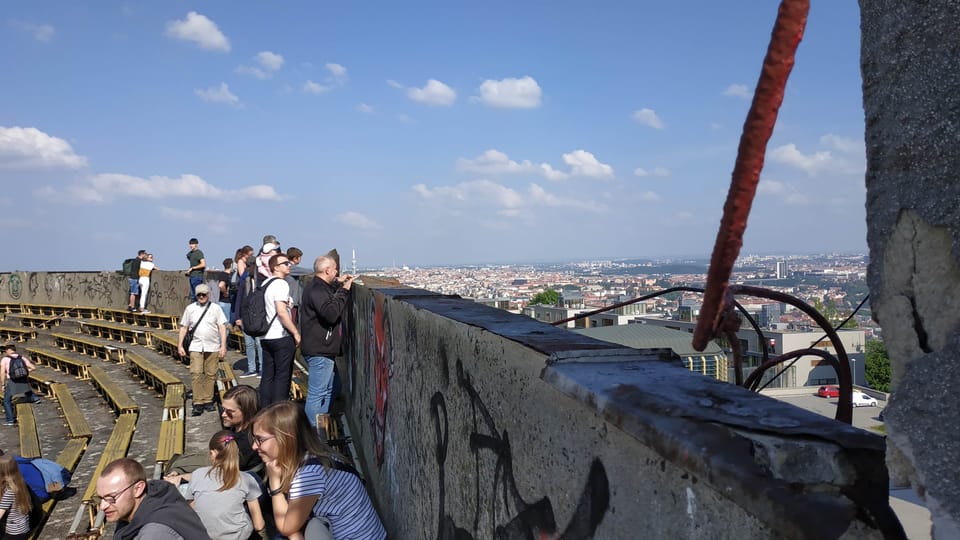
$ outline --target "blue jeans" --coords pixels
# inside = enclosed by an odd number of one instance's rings
[[[191,301],[197,301],[196,297],[195,292],[196,287],[203,282],[203,276],[195,276],[197,277],[191,276],[189,277],[189,281]]]
[[[328,413],[332,395],[334,360],[324,356],[310,356],[305,358],[308,368],[308,390],[305,405],[305,411],[311,424],[316,428],[316,415]]]
[[[16,420],[13,404],[12,383],[8,380],[4,392],[3,405],[4,403],[5,420],[8,422],[12,422]]]
[[[260,339],[251,336],[244,333],[245,349],[247,364],[246,373],[258,372],[262,372],[263,360],[263,354]],[[260,369],[257,368],[258,361],[260,365]]]
[[[139,279],[128,278],[129,290],[130,295],[140,295],[140,290]]]

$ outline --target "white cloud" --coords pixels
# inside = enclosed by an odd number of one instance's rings
[[[487,175],[516,174],[536,174],[552,180],[561,180],[567,177],[566,173],[556,170],[548,163],[535,164],[528,160],[521,162],[513,161],[504,153],[494,149],[490,149],[473,159],[461,158],[457,160],[457,169],[462,171],[471,172]]]
[[[831,134],[820,137],[820,145],[829,149],[816,151],[809,154],[803,154],[794,143],[782,145],[769,152],[770,161],[802,170],[810,176],[817,176],[823,174],[837,174],[856,175],[863,174],[866,166],[865,157],[865,145],[863,141]]]
[[[456,93],[452,88],[440,81],[434,79],[430,79],[423,88],[411,87],[407,89],[407,96],[412,100],[429,105],[438,106],[452,106],[456,99]]]
[[[635,176],[642,177],[652,176],[661,177],[669,177],[671,173],[668,168],[660,167],[655,167],[651,172],[643,168],[638,168],[634,169],[633,173]]]
[[[484,80],[479,89],[480,93],[479,100],[489,106],[501,108],[538,108],[541,103],[541,89],[536,80],[529,76],[521,78],[507,78],[500,80]]]
[[[803,170],[809,175],[813,176],[824,170],[828,169],[832,166],[834,159],[830,151],[821,151],[810,154],[803,154],[794,143],[790,143],[774,148],[770,153],[770,157],[771,161]]]
[[[643,125],[656,129],[663,129],[664,125],[662,121],[653,109],[645,108],[633,112],[632,117],[635,121]]]
[[[390,79],[389,79],[385,82],[390,86],[397,89],[403,89],[404,87],[402,84],[394,80]]]
[[[233,201],[240,200],[281,201],[282,197],[270,185],[259,185],[249,186],[238,189],[222,189],[209,183],[199,176],[188,174],[175,178],[156,176],[147,178],[115,173],[96,174],[85,181],[70,187],[70,193],[89,202],[104,202],[120,197],[152,199],[183,198],[221,200]]]
[[[253,66],[242,65],[236,68],[236,72],[242,74],[252,76],[262,80],[270,78],[281,68],[284,63],[284,59],[282,55],[268,51],[262,51],[253,57],[257,65]]]
[[[219,29],[215,23],[204,15],[191,11],[184,20],[176,20],[167,22],[166,35],[172,38],[195,43],[204,49],[226,52],[230,51],[230,44],[228,39]]]
[[[455,185],[430,188],[423,184],[414,185],[412,189],[426,202],[432,203],[448,212],[457,213],[461,210],[475,208],[485,212],[492,212],[505,217],[517,217],[535,207],[557,208],[564,207],[593,212],[600,212],[605,210],[604,206],[593,201],[578,197],[562,197],[549,192],[537,184],[530,183],[526,194],[492,181],[484,179],[460,183]]]
[[[356,106],[356,110],[363,113],[370,114],[374,112],[374,108],[372,106],[365,103],[360,103]]]
[[[223,213],[215,213],[208,210],[197,211],[178,209],[167,207],[160,207],[160,215],[172,222],[179,223],[191,223],[205,225],[210,232],[225,233],[230,230],[230,226],[235,220],[231,218]]]
[[[742,84],[730,84],[724,91],[722,95],[732,97],[737,97],[745,99],[750,99],[752,96],[747,86]]]
[[[228,85],[222,81],[219,87],[210,87],[206,89],[195,89],[195,94],[203,100],[208,102],[219,103],[224,103],[237,108],[242,108],[242,104],[239,98],[230,91]]]
[[[554,208],[571,208],[593,212],[601,212],[605,210],[604,206],[593,201],[571,197],[561,197],[548,192],[540,186],[532,183],[529,187],[530,200],[531,204]]]
[[[18,29],[31,35],[35,40],[43,43],[47,43],[51,41],[55,34],[55,30],[53,26],[48,24],[37,24],[15,20],[10,22],[11,25]]]
[[[647,192],[642,192],[638,194],[638,198],[643,201],[650,202],[660,202],[661,198],[657,193],[650,191],[645,191]]]
[[[303,87],[303,91],[311,94],[318,95],[326,92],[332,89],[332,87],[323,85],[315,82],[311,80],[309,80],[304,83]]]
[[[563,154],[563,160],[567,165],[571,167],[571,175],[595,178],[609,178],[613,176],[613,171],[612,166],[599,162],[593,154],[584,150],[576,150],[570,153]]]
[[[0,169],[47,169],[56,168],[77,169],[87,166],[87,158],[77,155],[67,141],[50,135],[36,128],[8,127],[0,126]]]
[[[788,205],[797,206],[807,205],[809,202],[809,198],[798,190],[791,184],[773,180],[761,179],[757,187],[757,193],[762,196],[767,196],[775,198]]]
[[[826,134],[819,139],[822,145],[830,147],[840,152],[848,154],[856,154],[865,155],[865,142],[862,140],[856,140],[851,138],[839,136],[834,134]]]
[[[333,63],[325,63],[325,68],[331,73],[335,80],[342,83],[347,80],[347,69],[343,66],[339,64]]]
[[[379,224],[366,216],[357,212],[349,211],[339,214],[336,218],[336,220],[344,224],[358,229],[367,230],[375,230],[383,228]]]

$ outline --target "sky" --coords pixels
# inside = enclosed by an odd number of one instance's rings
[[[778,2],[644,1],[316,2],[76,2],[39,0],[3,2],[0,22],[0,207],[8,240],[18,246],[2,259],[0,270],[113,270],[140,248],[152,252],[160,269],[185,269],[189,238],[197,237],[210,267],[218,267],[244,243],[258,248],[265,233],[304,251],[306,262],[334,247],[348,260],[354,251],[360,268],[709,255],[713,247],[744,122],[776,15]],[[813,2],[749,219],[742,254],[866,252],[864,127],[859,59],[859,10],[854,0]]]

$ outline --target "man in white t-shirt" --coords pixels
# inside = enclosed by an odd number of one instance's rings
[[[286,255],[278,252],[269,259],[269,268],[271,272],[271,278],[264,282],[265,290],[264,294],[266,317],[271,323],[267,333],[261,338],[262,354],[262,377],[259,385],[260,407],[264,408],[275,402],[288,400],[292,373],[293,361],[296,349],[300,343],[301,335],[291,316],[291,302],[289,286],[284,278],[289,274],[292,263]]]
[[[218,371],[218,363],[225,357],[227,340],[226,327],[227,319],[220,306],[210,301],[210,287],[204,283],[196,285],[195,293],[197,301],[186,306],[180,322],[178,353],[183,357],[189,352],[191,380],[193,395],[193,403],[192,416],[199,416],[205,411],[215,411],[216,407],[213,401],[214,388]],[[184,350],[183,342],[188,329],[195,329],[193,338],[187,346],[188,351]]]

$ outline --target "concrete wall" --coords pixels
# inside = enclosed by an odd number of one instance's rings
[[[861,0],[862,60],[867,159],[867,219],[870,262],[868,277],[873,315],[882,327],[893,370],[892,398],[885,414],[890,444],[889,464],[896,484],[912,483],[931,509],[935,538],[960,538],[960,477],[956,460],[960,455],[960,392],[960,372],[956,369],[960,351],[960,158],[960,4],[954,0],[904,2],[893,0]]]
[[[887,479],[882,438],[768,398],[691,373],[672,360],[596,340],[472,302],[413,289],[355,287],[348,330],[350,346],[338,363],[348,401],[347,415],[368,481],[392,539],[532,538],[880,538],[880,529],[899,530],[887,504]]]
[[[129,287],[127,278],[117,272],[9,272],[0,274],[0,302],[88,306],[118,309],[125,309],[129,303]],[[171,271],[159,271],[154,273],[154,281],[148,294],[148,309],[155,312],[179,315],[189,301],[189,281],[182,273]]]

